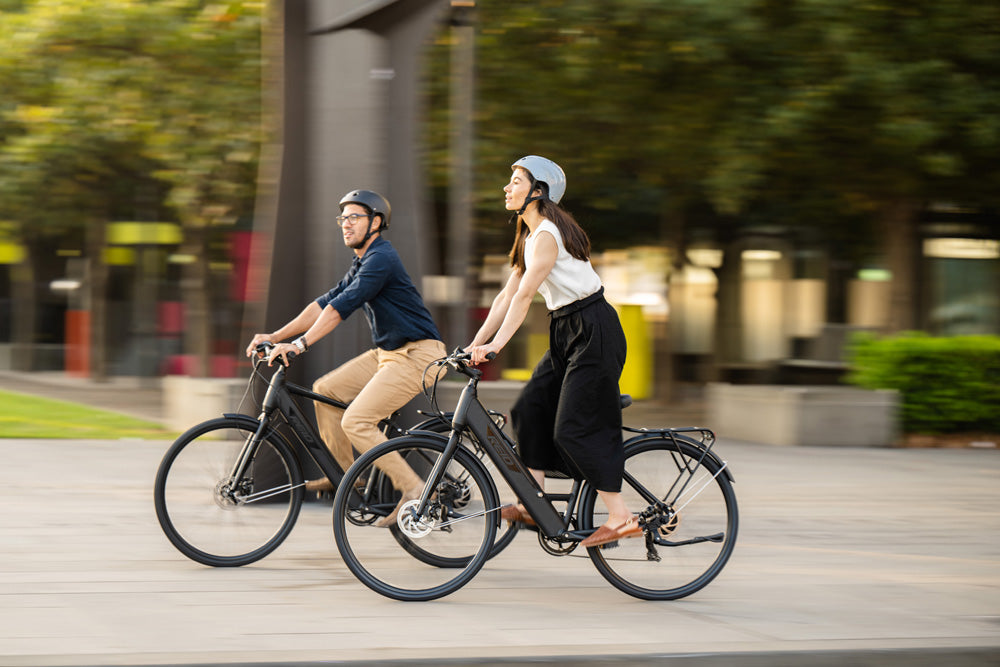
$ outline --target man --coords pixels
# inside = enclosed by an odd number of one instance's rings
[[[355,254],[351,268],[336,286],[306,306],[296,317],[271,334],[256,333],[246,350],[249,357],[260,342],[276,342],[298,335],[291,343],[278,343],[272,351],[269,364],[279,358],[286,364],[288,352],[304,353],[361,307],[369,323],[375,347],[321,377],[313,385],[314,391],[351,405],[344,411],[316,402],[316,417],[322,437],[339,465],[345,470],[354,462],[352,444],[362,453],[386,440],[377,423],[405,405],[421,390],[425,367],[446,354],[441,336],[395,249],[382,236],[390,224],[391,210],[388,200],[370,190],[354,190],[342,197],[337,222],[342,229],[345,243]],[[381,526],[394,525],[400,506],[419,496],[424,482],[398,455],[381,467],[403,496],[395,510],[377,523]],[[333,484],[325,478],[306,482],[307,491],[333,490]]]

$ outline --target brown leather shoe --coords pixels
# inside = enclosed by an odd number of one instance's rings
[[[334,485],[329,479],[324,477],[319,479],[306,481],[305,484],[305,490],[309,492],[334,492]]]
[[[523,509],[518,505],[507,505],[502,507],[500,515],[503,520],[510,521],[517,521],[529,526],[535,526],[536,523],[532,517]]]
[[[636,517],[631,517],[628,521],[615,528],[609,528],[604,524],[593,533],[581,542],[581,546],[589,548],[599,546],[625,538],[637,537],[642,535],[643,531]]]

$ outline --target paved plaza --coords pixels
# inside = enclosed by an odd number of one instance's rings
[[[615,590],[583,556],[555,557],[542,552],[533,533],[523,532],[469,584],[448,598],[426,603],[400,603],[381,597],[356,581],[341,561],[332,537],[329,503],[309,503],[287,543],[262,561],[239,569],[215,569],[196,564],[178,553],[161,533],[153,510],[152,485],[157,465],[169,443],[161,441],[0,440],[0,665],[305,664],[376,665],[761,665],[1000,665],[1000,451],[993,449],[885,449],[776,447],[721,439],[717,449],[735,475],[741,522],[736,552],[719,578],[695,596],[675,602],[642,602]]]

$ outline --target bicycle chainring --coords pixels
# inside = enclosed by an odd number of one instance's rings
[[[376,521],[381,515],[373,512],[367,508],[367,505],[361,506],[354,506],[350,506],[345,515],[348,522],[357,526],[363,526],[370,525]]]
[[[546,553],[556,556],[563,556],[568,555],[574,551],[580,542],[575,541],[565,540],[554,538],[547,538],[540,530],[538,533],[538,540],[541,547]]]

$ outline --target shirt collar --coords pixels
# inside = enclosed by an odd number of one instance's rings
[[[373,241],[363,255],[359,257],[355,253],[352,262],[352,267],[358,267],[367,256],[378,246],[388,241],[378,235]]]

